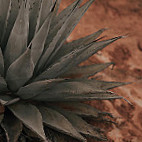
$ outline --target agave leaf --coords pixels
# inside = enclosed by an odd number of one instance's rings
[[[63,26],[62,25],[61,29],[64,28],[64,33],[63,31],[58,41],[57,40],[57,44],[55,46],[55,50],[51,56],[50,59],[49,58],[46,64],[48,64],[46,65],[50,64],[51,61],[59,50],[63,44],[66,40],[67,38],[73,30],[81,18],[89,7],[94,1],[95,0],[91,0],[87,2],[82,6],[82,7],[78,9],[74,12],[71,14],[71,19],[70,17],[67,21],[66,19],[66,23],[65,21],[66,25],[65,27]]]
[[[107,29],[102,29],[92,34],[77,40],[75,40],[66,44],[62,45],[61,49],[58,51],[56,57],[53,57],[52,63],[53,62],[58,59],[74,50],[75,49],[81,47],[82,45],[86,45],[96,40],[103,32],[104,31]]]
[[[88,80],[84,81],[95,88],[106,90],[115,88],[121,86],[131,84],[128,82],[113,82],[101,81],[93,79],[88,81],[86,81]]]
[[[64,93],[71,94],[76,94],[74,95],[78,94],[82,94],[95,93],[105,93],[106,91],[96,88],[95,87],[91,85],[86,83],[87,82],[83,82],[83,80],[81,81],[66,81],[66,80],[62,82],[55,85],[54,87],[50,88],[50,90],[47,90],[48,93],[53,94],[59,94],[57,93],[61,94],[59,93],[63,94],[61,93],[66,94]]]
[[[7,91],[7,89],[8,91],[7,86],[6,82],[3,77],[0,76],[0,92]]]
[[[62,77],[66,77],[79,78],[87,78],[94,75],[99,72],[105,69],[114,63],[104,63],[102,64],[96,64],[85,66],[78,67],[78,66],[73,68],[67,72],[62,75]]]
[[[52,8],[53,4],[53,0],[42,0],[41,9],[40,14],[40,18],[39,29],[41,27],[47,18],[47,17],[49,14]]]
[[[15,22],[14,26],[12,30],[8,41],[4,55],[5,61],[6,61],[5,66],[7,70],[8,68],[26,49],[27,47],[28,29],[29,23],[28,24],[29,19],[28,21],[29,15],[28,17],[29,10],[28,12],[29,8],[27,5],[25,8],[25,2],[23,1],[17,18]],[[16,52],[13,52],[14,51]]]
[[[51,87],[55,85],[57,83],[63,80],[64,79],[50,79],[52,80],[47,80],[43,81],[35,82],[20,88],[18,92],[17,93],[18,96],[23,99],[29,99],[34,97],[47,90]]]
[[[62,71],[59,75],[61,75],[70,69],[76,66],[87,59],[94,54],[100,50],[101,50],[110,44],[119,39],[123,38],[123,36],[118,36],[120,37],[116,37],[111,39],[98,42],[95,42],[91,44],[86,45],[85,47],[83,46],[84,49],[87,49],[85,50],[84,51],[80,53],[80,55],[76,56],[72,62],[71,60],[69,64],[68,62],[67,68],[68,67],[66,70]]]
[[[85,37],[75,40],[64,45],[64,48],[68,48],[73,50],[74,49],[79,47],[83,45],[86,45],[96,40],[106,29],[106,28],[102,29],[101,29],[94,33]]]
[[[48,34],[49,29],[51,21],[52,13],[50,13],[48,17],[46,19],[44,23],[41,27],[40,29],[36,34],[31,43],[31,53],[34,64],[36,65],[36,64],[40,57],[43,51],[46,38]]]
[[[10,8],[9,6],[10,11],[9,15],[7,19],[7,23],[4,34],[2,40],[1,45],[3,50],[5,50],[6,45],[11,32],[17,17],[19,10],[19,5],[20,5],[22,0],[11,0],[10,3],[11,1]]]
[[[57,9],[58,11],[59,5],[61,0],[55,0],[54,4],[53,1],[54,0],[42,0],[41,2],[39,14],[37,21],[36,28],[36,32],[40,29],[45,20],[50,12],[54,9],[53,14],[53,20],[55,16],[56,18]]]
[[[83,103],[73,102],[62,102],[64,103],[60,103],[58,104],[57,102],[57,107],[58,105],[65,109],[69,111],[71,111],[76,114],[83,117],[92,117],[96,118],[99,117],[99,116],[101,112],[95,108],[89,105]]]
[[[1,48],[0,49],[0,75],[3,76],[4,76],[4,65],[3,54]]]
[[[6,133],[7,141],[10,142],[17,142],[18,139],[21,133],[22,129],[22,122],[18,119],[10,112],[6,113],[5,112],[4,118],[2,124],[2,126]]]
[[[96,138],[100,140],[106,140],[103,136],[96,131],[91,125],[86,122],[80,117],[70,112],[66,111],[65,110],[54,107],[55,111],[56,110],[66,117],[69,121],[75,128],[78,132],[84,135],[91,137]]]
[[[63,21],[65,21],[72,11],[74,7],[78,2],[78,0],[77,0],[74,2],[66,8],[60,12],[54,20],[51,26],[51,34],[52,32],[53,27],[55,29],[57,27],[61,27],[63,25]]]
[[[50,61],[48,59],[51,55],[56,47],[56,45],[59,39],[60,39],[64,32],[66,32],[66,28],[70,22],[70,20],[72,16],[76,10],[79,3],[77,3],[72,11],[70,15],[65,22],[61,28],[57,31],[52,40],[49,44],[48,48],[47,48],[41,58],[37,67],[37,69],[38,71],[44,67],[46,62],[48,61],[46,60]],[[49,37],[51,36],[50,34]],[[58,46],[60,46],[59,44]]]
[[[64,56],[54,64],[51,66],[46,70],[38,76],[36,77],[34,81],[44,80],[47,79],[51,79],[57,77],[61,74],[67,70],[68,70],[69,65],[68,67],[68,65],[72,60],[73,59],[81,53],[86,47],[85,48],[74,50],[76,51],[73,51],[70,53]]]
[[[55,63],[49,68],[43,72],[43,73],[38,76],[37,77],[35,80],[40,80],[53,78],[57,77],[61,75],[70,69],[84,61],[97,52],[113,42],[121,38],[123,38],[123,36],[121,36],[107,40],[93,43],[91,45],[87,45],[79,48],[64,56],[59,60]],[[73,59],[75,60],[72,60]]]
[[[55,102],[62,102],[75,101],[73,102],[79,101],[83,101],[98,100],[106,100],[119,99],[123,99],[123,97],[116,95],[109,91],[109,92],[106,91],[105,93],[105,91],[93,93],[91,94],[92,93],[85,94],[81,94],[65,93],[54,93],[54,95],[52,91],[48,92],[50,91],[46,91],[37,96],[33,98],[32,99],[36,101],[52,102],[54,101]]]
[[[33,62],[31,58],[31,49],[27,49],[15,62],[11,64],[7,72],[6,79],[9,87],[12,91],[16,91],[21,87],[31,78],[33,74],[34,66]]]
[[[0,40],[1,42],[1,38],[3,34],[5,28],[6,22],[7,17],[10,5],[10,0],[0,0]]]
[[[68,19],[69,15],[71,15],[72,12],[75,7],[75,6],[79,4],[78,2],[82,2],[80,0],[76,0],[75,2],[70,5],[70,6],[65,9],[60,13],[59,14],[59,15],[52,20],[52,22],[49,33],[49,36],[46,41],[46,45],[50,45],[49,44],[53,39],[57,33],[61,28],[67,19]]]
[[[115,88],[121,86],[130,84],[130,82],[113,82],[103,81],[92,79],[74,79],[74,81],[83,82],[84,84],[88,84],[90,86],[95,89],[102,90],[106,90]]]
[[[83,139],[83,136],[80,135],[72,125],[63,115],[56,111],[52,109],[44,107],[39,107],[39,109],[42,115],[43,119],[43,121],[47,126],[52,128],[58,131],[68,135],[72,137],[82,141],[86,141],[84,137]]]
[[[74,102],[60,102],[55,104],[57,105],[55,106],[60,106],[60,107],[69,111],[71,111],[76,114],[82,117],[91,117],[96,118],[100,116],[108,116],[112,118],[113,118],[113,115],[112,114],[107,112],[103,112],[91,106],[84,103]],[[98,130],[97,127],[96,130]]]
[[[39,19],[39,14],[41,6],[41,0],[32,0],[30,1],[30,5],[29,20],[29,32],[28,43],[32,40],[36,31],[37,21],[38,17]]]
[[[49,33],[50,35],[48,40],[47,43],[50,43],[51,41],[57,33],[57,31],[61,30],[60,29],[71,14],[75,7],[80,4],[82,0],[77,0],[74,2],[69,6],[59,13],[59,15],[55,18],[54,19],[53,24],[51,26],[50,32]]]
[[[86,60],[93,55],[107,46],[112,43],[118,40],[119,39],[123,38],[123,36],[119,36],[111,39],[98,42],[94,42],[91,44],[87,46],[89,46],[87,50],[86,50],[74,60],[73,66],[77,65]]]
[[[19,102],[21,103],[17,103],[13,105],[11,105],[8,107],[18,119],[22,121],[24,125],[34,132],[41,138],[45,141],[46,141],[46,138],[44,133],[42,121],[42,117],[38,109],[33,105],[27,103],[23,103]]]

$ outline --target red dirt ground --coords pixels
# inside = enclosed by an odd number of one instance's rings
[[[118,124],[117,126],[112,126],[110,127],[106,126],[108,130],[107,134],[109,139],[108,142],[142,142],[142,81],[142,17],[141,19],[142,11],[142,0],[96,0],[96,2],[91,6],[74,31],[68,39],[69,41],[85,36],[105,27],[110,29],[103,34],[106,35],[110,38],[119,35],[130,35],[126,38],[122,39],[111,45],[105,49],[97,55],[95,55],[89,59],[86,63],[111,62],[109,61],[117,63],[113,70],[110,68],[99,74],[104,80],[123,81],[134,82],[133,84],[118,88],[114,90],[115,92],[129,100],[134,106],[129,105],[126,101],[118,100],[111,102],[107,101],[99,102],[92,102],[91,104],[100,108],[101,109],[111,112],[117,118],[116,120]],[[62,0],[62,8],[64,8],[70,3],[75,0]]]

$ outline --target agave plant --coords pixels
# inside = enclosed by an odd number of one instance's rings
[[[90,0],[80,7],[82,0],[76,0],[59,14],[58,11],[60,0],[0,0],[0,102],[4,110],[0,115],[0,124],[6,135],[7,142],[15,142],[19,141],[24,142],[29,138],[36,137],[38,141],[42,140],[46,142],[49,141],[55,142],[53,141],[63,142],[62,136],[67,136],[83,142],[87,141],[87,137],[89,137],[100,140],[107,140],[100,131],[101,130],[88,123],[85,118],[98,118],[111,114],[102,112],[84,103],[84,102],[94,100],[102,100],[123,99],[123,97],[119,96],[108,90],[128,83],[99,81],[95,79],[87,79],[90,77],[110,66],[112,63],[95,64],[86,66],[78,66],[78,65],[103,48],[117,40],[122,38],[124,36],[120,36],[106,40],[101,40],[97,38],[106,30],[102,29],[90,35],[68,43],[65,41],[90,5],[94,2],[94,0]],[[60,135],[61,133],[65,135]]]

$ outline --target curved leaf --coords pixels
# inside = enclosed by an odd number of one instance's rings
[[[52,80],[47,80],[43,81],[35,82],[20,88],[18,92],[17,93],[18,96],[20,96],[20,98],[25,99],[29,99],[34,97],[47,90],[51,87],[53,86],[57,83],[63,80],[64,79],[50,79]]]
[[[61,59],[51,66],[46,70],[38,76],[36,77],[34,81],[37,81],[42,80],[55,78],[59,76],[61,74],[67,70],[68,70],[68,67],[70,66],[68,66],[71,61],[82,52],[83,52],[83,49],[84,51],[86,47],[84,48],[78,49],[74,51],[73,51],[65,56],[64,55]]]
[[[57,31],[53,37],[53,38],[49,44],[48,48],[46,48],[44,53],[41,58],[39,62],[38,66],[37,70],[38,68],[38,71],[44,67],[45,63],[47,63],[47,60],[50,61],[48,60],[51,55],[55,49],[56,47],[56,45],[59,39],[60,39],[64,32],[66,32],[66,28],[70,22],[70,20],[73,14],[76,10],[79,4],[79,1],[75,6],[70,15],[65,22],[61,28]],[[50,34],[49,37],[51,36]],[[58,46],[60,46],[59,44]]]
[[[3,76],[4,76],[4,65],[3,54],[1,48],[0,49],[0,75]]]
[[[6,133],[7,141],[10,142],[17,142],[18,139],[21,133],[22,129],[22,122],[15,117],[11,112],[7,112],[9,113],[5,113],[3,123],[2,121],[2,126]]]
[[[65,102],[57,104],[58,107],[58,105],[65,109],[69,111],[71,111],[76,114],[80,116],[87,117],[92,117],[96,118],[100,116],[99,115],[101,112],[95,108],[89,105],[83,103],[73,102]]]
[[[42,0],[41,8],[40,13],[40,18],[39,22],[40,20],[39,27],[40,28],[41,27],[47,18],[47,17],[49,14],[52,8],[53,4],[53,0]]]
[[[106,29],[102,29],[92,34],[87,36],[73,41],[65,44],[64,45],[63,44],[61,48],[57,53],[56,57],[54,57],[52,61],[54,62],[56,60],[69,53],[77,48],[81,47],[82,45],[86,45],[96,40]]]
[[[108,45],[119,39],[123,38],[123,36],[121,36],[107,40],[102,41],[93,43],[91,45],[87,45],[79,48],[64,56],[59,60],[52,65],[46,70],[35,79],[36,80],[50,79],[53,78],[58,77],[69,70],[70,69],[74,67],[87,59],[94,54],[100,50],[101,50]],[[74,59],[74,60],[71,59],[75,58]]]
[[[12,91],[16,91],[21,87],[32,77],[34,69],[34,65],[33,62],[31,58],[31,49],[27,49],[15,62],[11,64],[7,72],[6,77],[7,82],[9,87]]]
[[[80,55],[75,59],[74,58],[74,63],[73,61],[72,66],[75,66],[86,60],[93,55],[107,46],[112,43],[118,40],[119,39],[123,38],[123,36],[119,36],[108,40],[101,41],[92,43],[93,44],[88,45],[88,48]]]
[[[64,22],[66,18],[67,20],[68,15],[70,14],[74,7],[78,2],[78,0],[77,0],[74,2],[66,8],[61,11],[54,20],[51,26],[51,32],[54,27],[55,30],[55,27],[59,27],[60,24],[60,28],[63,24],[63,20]]]
[[[76,67],[73,68],[67,72],[62,75],[62,77],[68,77],[71,78],[69,77],[74,78],[87,78],[94,75],[99,72],[105,69],[111,65],[113,64],[111,63],[105,63],[103,64],[95,64],[86,66]]]
[[[0,0],[0,42],[6,25],[7,16],[9,9],[10,4],[10,0]]]
[[[33,38],[36,31],[37,22],[37,18],[38,19],[41,6],[41,0],[31,0],[30,3],[29,19],[29,32],[28,43],[31,42],[31,41]]]
[[[43,121],[47,126],[52,128],[58,131],[68,135],[82,141],[86,141],[84,137],[83,139],[83,136],[80,135],[72,125],[63,115],[56,111],[52,109],[44,107],[39,107],[39,109],[42,115],[43,119]]]
[[[105,90],[112,89],[117,87],[127,85],[131,83],[127,82],[111,82],[105,81],[95,80],[93,79],[88,81],[85,83],[91,84],[89,85],[94,86],[94,88],[102,89]]]
[[[18,119],[22,121],[26,126],[27,127],[34,132],[41,138],[45,141],[46,141],[46,138],[44,133],[42,121],[42,117],[38,109],[34,106],[30,104],[24,103],[20,103],[22,102],[18,103],[13,105],[11,105],[8,107]]]
[[[6,44],[7,46],[8,39],[9,37],[15,22],[19,11],[20,7],[19,7],[22,1],[23,0],[10,0],[11,4],[10,5],[10,9],[9,7],[10,11],[10,12],[7,19],[7,23],[4,33],[1,44],[3,50],[5,50]]]
[[[46,68],[48,65],[48,63],[49,65],[51,61],[59,50],[63,44],[66,40],[67,38],[73,30],[81,18],[89,7],[94,1],[95,0],[89,0],[89,1],[85,3],[82,7],[77,9],[77,8],[74,10],[69,17],[64,23],[65,26],[62,26],[60,30],[59,31],[61,31],[61,29],[64,29],[64,31],[62,31],[61,35],[60,32],[58,32],[61,36],[59,38],[56,44],[54,49],[55,49],[51,56],[50,57],[47,61],[46,64]],[[81,2],[80,0],[77,5],[77,6],[78,8],[78,6]],[[54,42],[54,39],[53,40]]]
[[[106,91],[96,88],[94,88],[94,87],[90,85],[85,82],[82,81],[84,80],[80,81],[71,81],[66,80],[62,82],[57,84],[51,88],[49,89],[51,90],[47,90],[47,93],[54,94],[59,94],[57,93],[62,94],[63,92],[63,94],[67,93],[68,94],[75,94],[73,95],[79,94],[77,95],[82,94],[97,93],[106,93]]]
[[[48,38],[47,43],[50,43],[51,41],[54,37],[64,24],[67,19],[68,21],[69,16],[71,15],[73,11],[76,6],[79,6],[82,1],[83,0],[77,0],[74,2],[69,6],[59,13],[55,19],[54,17],[53,25],[51,25],[51,28],[49,33],[50,35],[49,40]]]
[[[36,101],[52,102],[61,102],[76,101],[74,102],[79,101],[83,101],[98,100],[108,100],[119,99],[123,99],[123,97],[116,95],[112,94],[112,92],[102,92],[102,93],[100,92],[92,94],[75,94],[69,93],[71,94],[67,93],[58,93],[54,94],[56,93],[53,94],[53,91],[51,94],[48,90],[47,92],[44,92],[37,96],[33,98],[32,99]]]
[[[27,5],[25,8],[25,2],[23,1],[17,18],[15,22],[14,26],[12,30],[8,41],[4,55],[5,61],[6,61],[5,66],[7,70],[8,68],[26,49],[27,47],[28,29],[29,23],[28,24],[29,19],[28,21],[29,15],[28,17],[29,9]]]
[[[31,42],[31,54],[34,64],[35,64],[35,66],[38,61],[43,51],[46,38],[48,34],[49,29],[51,21],[52,13],[50,13],[48,17],[47,17],[45,21],[39,30],[35,35],[32,41]]]
[[[72,50],[79,47],[83,45],[86,45],[90,43],[95,41],[106,29],[106,28],[102,29],[101,29],[94,33],[82,38],[75,40],[64,45],[64,47],[69,48],[73,49]]]
[[[70,112],[66,111],[62,109],[59,109],[55,107],[53,108],[56,110],[66,117],[69,121],[75,128],[78,132],[87,136],[99,139],[100,140],[107,140],[92,127],[94,126],[92,126],[86,122],[80,117]]]

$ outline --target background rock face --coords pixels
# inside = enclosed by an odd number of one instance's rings
[[[116,81],[121,81],[134,82],[133,84],[129,85],[113,90],[120,95],[124,96],[127,99],[134,105],[132,106],[126,102],[121,100],[117,100],[112,102],[108,101],[98,102],[91,102],[92,105],[103,110],[111,112],[116,118],[118,125],[113,125],[110,127],[106,125],[105,128],[108,132],[107,133],[109,139],[108,142],[142,142],[142,0],[97,0],[89,9],[76,28],[72,34],[68,39],[69,41],[85,36],[94,32],[102,28],[108,28],[110,29],[103,34],[110,38],[119,35],[130,35],[126,38],[118,41],[105,49],[97,55],[95,55],[85,62],[85,64],[89,64],[103,62],[115,62],[116,64],[113,70],[110,68],[99,74],[99,78],[102,79]],[[74,1],[75,0],[62,0],[61,10]]]

